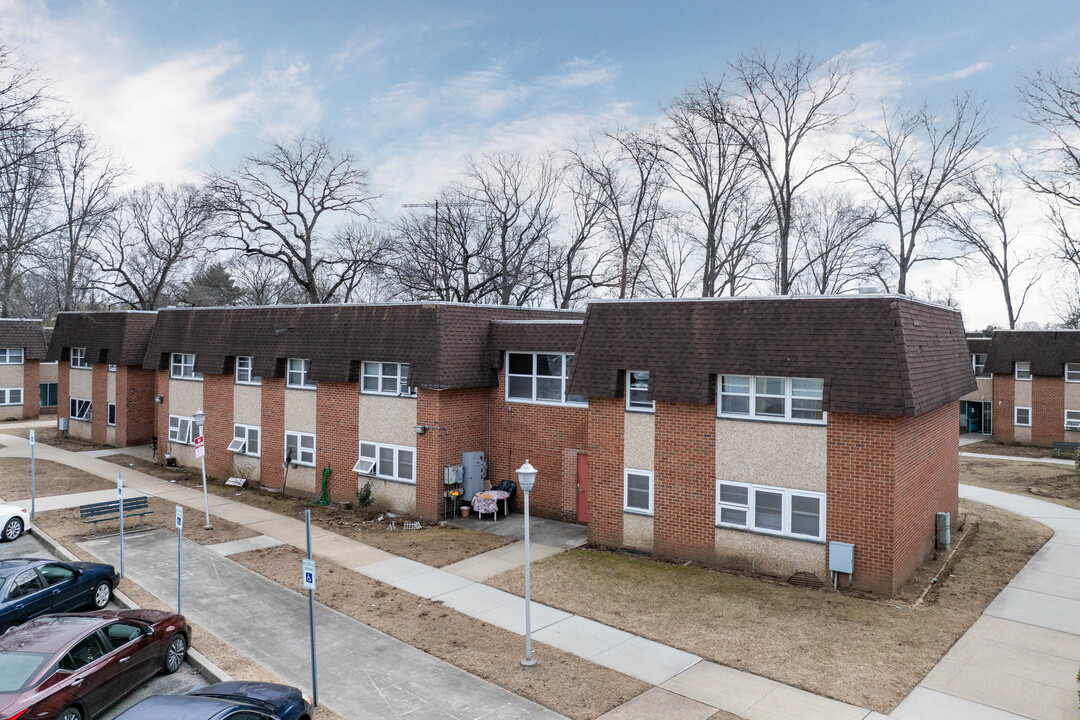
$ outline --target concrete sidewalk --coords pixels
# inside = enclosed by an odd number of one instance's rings
[[[986,609],[981,617],[962,637],[910,695],[890,715],[898,720],[930,720],[944,717],[975,720],[1080,720],[1077,698],[1077,670],[1080,665],[1080,511],[1028,497],[963,485],[960,496],[1030,518],[1050,527],[1056,533]]]
[[[959,452],[960,457],[976,459],[1001,460],[1034,463],[1038,463],[1069,466],[1071,467],[1075,466],[1075,461],[1066,459],[1025,457],[1005,455],[965,452]]]
[[[317,603],[316,617],[320,702],[343,717],[409,717],[447,720],[463,718],[514,719],[557,719],[559,715]],[[292,684],[311,690],[307,599],[194,542],[184,540],[184,615]],[[176,538],[171,532],[153,531],[125,541],[125,562],[128,577],[169,605],[176,603]],[[118,537],[85,541],[78,546],[107,562],[119,562]]]

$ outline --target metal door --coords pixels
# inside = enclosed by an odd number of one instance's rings
[[[588,461],[586,453],[579,453],[577,457],[577,521],[580,523],[588,523]]]

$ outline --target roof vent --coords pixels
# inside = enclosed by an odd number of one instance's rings
[[[878,294],[880,291],[878,287],[872,286],[861,286],[857,288],[857,294]]]

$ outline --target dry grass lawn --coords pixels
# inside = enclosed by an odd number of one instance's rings
[[[91,474],[51,461],[35,459],[35,497],[43,497],[110,489],[115,487],[115,483],[103,479]],[[0,458],[0,497],[8,501],[30,498],[30,458]]]
[[[967,458],[961,457],[960,462],[961,467],[960,482],[967,484],[1046,500],[1080,510],[1080,474],[1065,465],[1018,462],[1003,460]]]
[[[1046,448],[1015,444],[1001,443],[991,440],[986,440],[980,442],[962,446],[959,450],[966,452],[1033,458],[1054,458],[1051,448]]]
[[[534,563],[532,570],[532,597],[538,601],[691,652],[718,663],[774,679],[813,692],[887,714],[917,684],[1052,533],[1036,522],[981,505],[961,502],[961,516],[966,515],[965,531],[954,534],[956,553],[942,572],[943,557],[926,564],[896,598],[880,598],[852,592],[800,588],[777,582],[606,551],[579,549]],[[489,584],[523,595],[523,572],[517,569],[489,580]],[[933,577],[938,578],[923,602],[916,602]]]
[[[646,683],[540,643],[533,643],[537,666],[523,669],[519,663],[523,650],[524,639],[515,633],[492,626],[445,607],[440,603],[418,597],[366,577],[336,564],[324,562],[320,567],[317,600],[325,605],[458,667],[575,720],[590,720],[644,692],[649,687]],[[276,582],[303,593],[296,570],[304,554],[288,545],[231,556],[234,560]]]
[[[402,532],[400,528],[402,520],[418,519],[409,517],[396,518],[398,530],[390,531],[390,518],[376,519],[382,514],[379,510],[342,508],[337,505],[324,506],[314,505],[307,499],[287,497],[253,488],[239,489],[224,485],[223,481],[208,479],[208,489],[213,493],[286,516],[303,520],[305,511],[310,509],[314,525],[397,555],[436,567],[441,567],[511,543],[513,539],[476,531],[424,522],[423,530]],[[184,470],[171,469],[137,458],[121,454],[102,459],[170,480],[176,480],[178,484],[201,488],[201,476]]]
[[[45,428],[36,428],[35,433],[35,440],[51,446],[74,452],[103,449],[109,446],[71,437],[67,437],[53,426]],[[0,434],[6,434],[24,438],[29,438],[29,428],[18,428],[5,431],[0,425]]]

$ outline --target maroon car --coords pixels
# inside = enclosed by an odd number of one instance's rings
[[[34,619],[0,636],[0,720],[89,720],[160,672],[171,673],[179,669],[185,657],[190,637],[190,628],[183,616],[156,610],[106,610],[90,613],[45,615]]]

